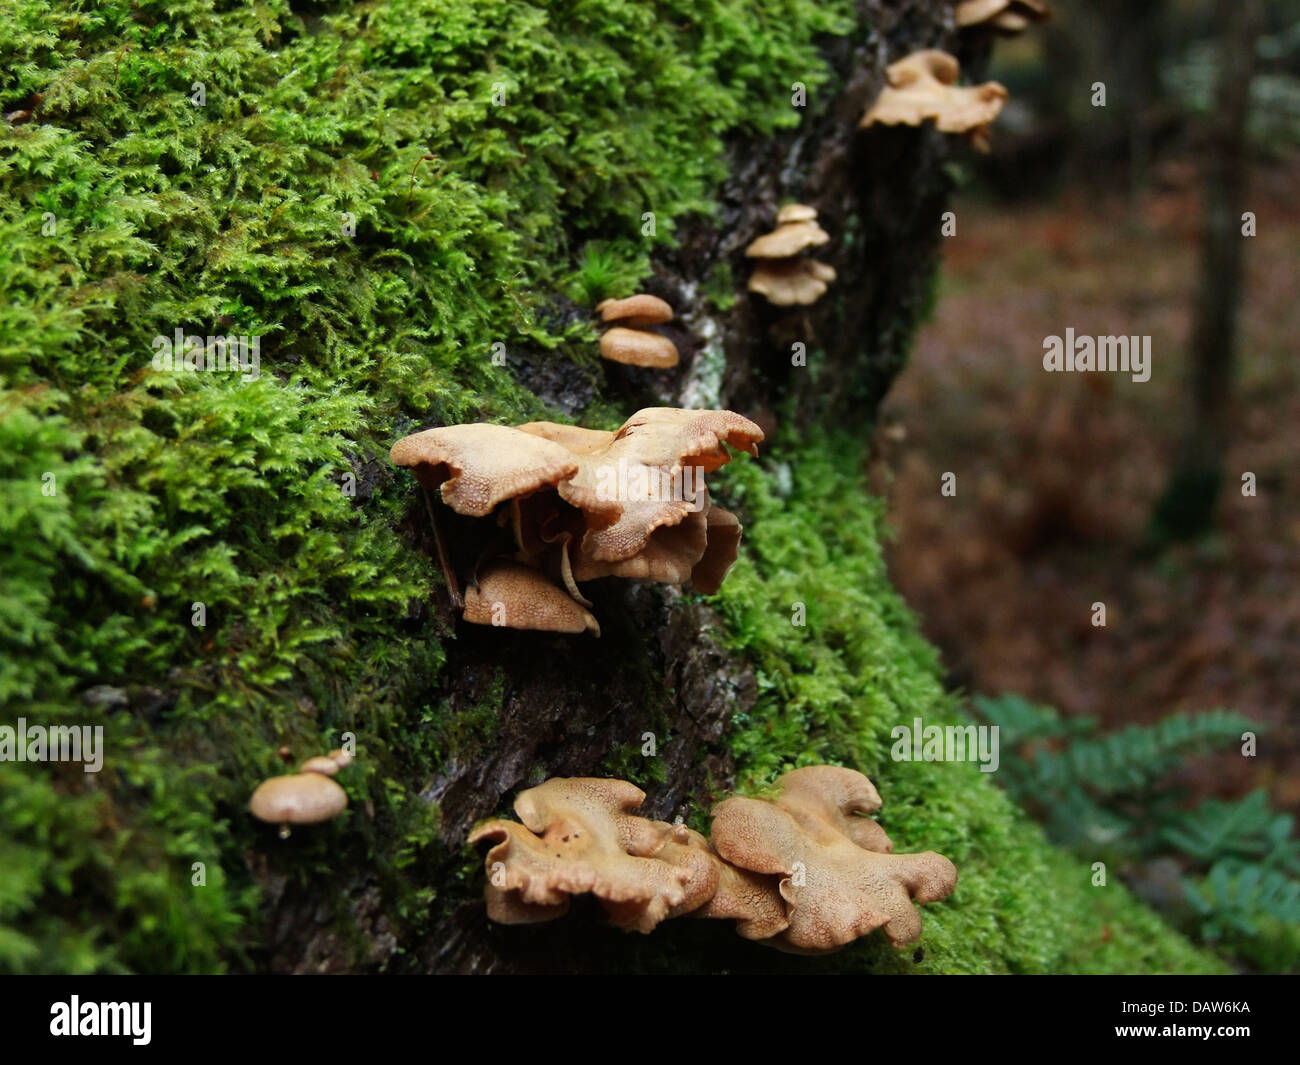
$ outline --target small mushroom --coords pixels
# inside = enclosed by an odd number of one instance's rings
[[[536,569],[516,562],[501,560],[490,563],[480,574],[477,584],[466,589],[464,619],[467,623],[511,628],[570,633],[592,632],[598,638],[601,629],[594,616]]]
[[[677,365],[680,355],[676,346],[668,337],[642,328],[672,321],[674,311],[666,301],[648,294],[638,294],[622,299],[606,299],[595,307],[605,324],[618,323],[603,333],[600,339],[600,355],[607,360],[629,365],[659,369],[667,369]]]
[[[777,218],[778,225],[801,222],[813,222],[817,217],[818,211],[809,205],[796,204],[783,205],[778,211]]]
[[[934,120],[940,132],[965,134],[977,148],[987,149],[988,127],[1000,112],[1008,96],[1007,90],[999,83],[989,82],[975,86],[958,86],[960,69],[957,58],[939,50],[924,50],[912,54],[888,67],[886,86],[858,124],[864,129],[877,124],[918,126],[928,119]]]
[[[332,819],[344,810],[348,803],[347,795],[343,788],[329,776],[317,771],[308,771],[271,778],[261,783],[250,798],[249,808],[254,817],[267,822],[280,825],[280,836],[285,839],[290,833],[289,825],[315,823]]]
[[[472,831],[468,842],[492,841],[485,859],[489,880],[488,900],[493,919],[552,918],[575,894],[594,894],[616,926],[647,933],[691,898],[690,884],[699,871],[677,853],[678,865],[654,857],[671,841],[662,824],[634,814],[646,797],[642,791],[626,781],[591,778],[554,778],[519,794],[513,806],[522,823],[500,820],[486,822]]]
[[[749,290],[764,296],[772,304],[778,306],[803,306],[815,304],[826,292],[829,283],[835,281],[836,273],[833,267],[815,260],[799,258],[758,262],[749,282]]]
[[[805,205],[792,204],[781,207],[777,217],[778,225],[775,230],[756,239],[746,249],[745,256],[759,260],[748,284],[749,290],[764,296],[775,306],[801,306],[813,304],[823,295],[836,276],[834,269],[827,264],[801,257],[803,251],[829,243],[830,237],[816,222],[816,209]]]
[[[332,777],[338,773],[340,766],[332,759],[326,756],[315,756],[303,762],[299,769],[299,773],[318,773]]]
[[[665,301],[652,295],[638,294],[624,299],[607,299],[597,305],[596,310],[601,316],[603,322],[608,323],[616,322],[624,326],[636,328],[669,322],[673,319],[674,313],[670,305]]]
[[[1033,22],[1046,20],[1051,17],[1051,10],[1043,0],[963,0],[955,10],[956,23],[960,29],[985,28],[1007,36],[1019,34]]]
[[[600,354],[607,360],[627,365],[660,369],[667,369],[677,365],[680,356],[675,344],[669,339],[659,334],[628,328],[616,327],[608,330],[600,336]]]
[[[775,801],[736,797],[725,800],[715,810],[710,839],[723,860],[759,875],[781,877],[779,886],[790,926],[767,943],[798,953],[827,953],[882,926],[895,947],[916,940],[921,932],[921,916],[911,901],[926,903],[947,897],[956,888],[957,872],[950,860],[934,852],[898,855],[874,848],[892,846],[878,825],[870,829],[861,814],[879,807],[879,797],[868,779],[854,771],[815,766],[778,779],[779,795]]]

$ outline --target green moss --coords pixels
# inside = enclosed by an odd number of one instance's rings
[[[743,788],[756,792],[786,769],[830,762],[854,767],[873,777],[885,801],[880,819],[900,851],[937,850],[959,865],[960,883],[952,899],[925,907],[925,972],[1223,972],[1223,963],[1193,947],[1119,885],[1113,874],[1107,887],[1091,887],[1091,868],[1047,844],[1039,828],[973,763],[895,762],[889,757],[890,729],[920,716],[928,724],[968,723],[958,701],[944,691],[935,650],[922,639],[912,616],[888,581],[881,549],[882,503],[867,492],[861,472],[863,446],[852,434],[811,431],[802,441],[775,449],[759,463],[739,460],[718,477],[718,496],[745,514],[745,551],[715,600],[729,622],[729,640],[756,662],[761,697],[731,736]],[[835,957],[835,968],[910,972],[910,954],[894,952],[878,934]]]

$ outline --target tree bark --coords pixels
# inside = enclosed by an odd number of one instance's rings
[[[1162,535],[1181,539],[1201,534],[1211,527],[1222,478],[1222,464],[1228,441],[1243,253],[1242,215],[1247,174],[1247,130],[1256,38],[1259,31],[1261,10],[1258,0],[1218,0],[1215,12],[1216,29],[1221,45],[1213,115],[1206,144],[1206,192],[1201,275],[1189,347],[1190,420],[1175,469],[1156,511],[1156,529]]]

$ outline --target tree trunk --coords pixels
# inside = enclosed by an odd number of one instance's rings
[[[1222,477],[1222,463],[1228,440],[1243,252],[1242,217],[1246,176],[1246,139],[1255,46],[1261,10],[1257,0],[1218,0],[1215,18],[1220,44],[1220,59],[1213,115],[1206,144],[1206,193],[1201,276],[1189,347],[1190,419],[1177,464],[1155,514],[1157,533],[1176,538],[1196,536],[1211,528]]]

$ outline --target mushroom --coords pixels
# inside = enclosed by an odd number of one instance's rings
[[[328,755],[312,757],[303,762],[299,769],[300,773],[311,772],[320,773],[331,777],[352,764],[353,756],[348,752],[340,748],[331,751]]]
[[[669,339],[659,334],[616,326],[603,333],[600,339],[600,355],[607,360],[628,365],[661,369],[667,369],[677,365],[680,356],[675,344]]]
[[[627,560],[644,549],[654,529],[677,524],[701,508],[696,496],[702,484],[695,479],[730,462],[729,446],[755,454],[764,434],[752,421],[730,411],[695,411],[672,408],[645,408],[626,421],[608,447],[584,457],[575,475],[557,487],[560,497],[583,512],[588,525],[579,545],[583,557],[600,563]],[[687,469],[694,471],[690,476],[692,492],[687,492]]]
[[[290,832],[289,825],[316,823],[332,819],[347,807],[347,795],[343,788],[328,775],[319,771],[305,771],[299,773],[270,778],[259,785],[250,798],[249,809],[253,816],[263,821],[280,825],[280,838],[287,838]]]
[[[974,86],[959,86],[957,82],[960,70],[958,59],[939,50],[924,50],[912,54],[889,66],[887,74],[888,83],[858,125],[864,129],[876,124],[918,126],[927,119],[933,119],[941,132],[965,134],[978,149],[987,150],[988,127],[1000,112],[1008,96],[1007,90],[996,81]]]
[[[725,800],[715,810],[710,839],[723,860],[760,875],[781,877],[779,885],[790,926],[767,943],[798,953],[828,953],[882,926],[895,947],[916,940],[921,932],[921,916],[911,902],[927,903],[946,897],[956,888],[957,872],[950,860],[934,852],[897,855],[880,827],[869,828],[862,814],[879,808],[879,797],[869,780],[859,773],[834,767],[814,767],[790,773],[776,781],[781,793],[775,801],[736,797]]]
[[[600,627],[593,615],[536,569],[516,562],[501,560],[490,563],[479,576],[477,583],[466,589],[463,618],[467,623],[511,628],[570,633],[592,632],[596,636],[600,636]]]
[[[623,364],[660,369],[667,369],[677,365],[680,357],[677,347],[669,338],[658,333],[647,331],[642,327],[666,323],[673,319],[672,307],[660,298],[646,294],[638,294],[623,299],[602,301],[596,308],[604,323],[619,323],[604,332],[600,339],[600,354],[605,359]]]
[[[567,449],[549,440],[508,427],[482,423],[438,427],[409,435],[393,445],[389,455],[395,464],[412,468],[420,481],[429,491],[439,490],[442,499],[458,513],[476,517],[488,516],[500,502],[559,483],[577,471],[577,463]]]
[[[487,895],[490,917],[510,923],[561,916],[571,896],[590,893],[598,899],[615,926],[647,933],[702,890],[692,884],[702,871],[678,851],[669,852],[678,865],[655,857],[671,843],[690,846],[665,830],[664,824],[635,815],[646,795],[626,781],[591,778],[555,778],[519,794],[513,806],[522,823],[495,819],[479,826],[468,837],[471,844],[487,840],[494,844],[486,856],[490,890]]]
[[[518,550],[490,549],[479,562],[481,573],[458,605],[468,623],[599,635],[599,627],[576,582],[608,576],[681,584],[692,580],[702,592],[713,595],[736,557],[742,527],[733,515],[712,505],[702,476],[731,461],[730,446],[755,454],[764,433],[752,421],[730,411],[648,408],[636,413],[615,432],[537,421],[513,427],[478,424],[442,427],[412,434],[392,446],[393,461],[413,468],[422,484],[458,512],[475,518],[492,515],[510,531]],[[439,556],[450,587],[459,583],[438,533]]]
[[[748,289],[762,295],[776,306],[812,305],[826,292],[827,285],[837,277],[834,269],[827,264],[801,257],[802,251],[828,243],[831,237],[816,222],[817,210],[806,205],[792,204],[781,207],[777,217],[778,226],[775,230],[756,239],[746,249],[745,256],[759,260],[749,282]]]
[[[1007,36],[1020,33],[1035,21],[1043,21],[1051,17],[1051,10],[1043,0],[964,0],[957,5],[955,12],[957,27],[964,29],[976,27],[987,28]]]
[[[636,328],[669,322],[674,317],[672,307],[665,301],[650,294],[638,294],[624,299],[607,299],[596,305],[596,309],[605,323],[617,322],[624,326]]]

